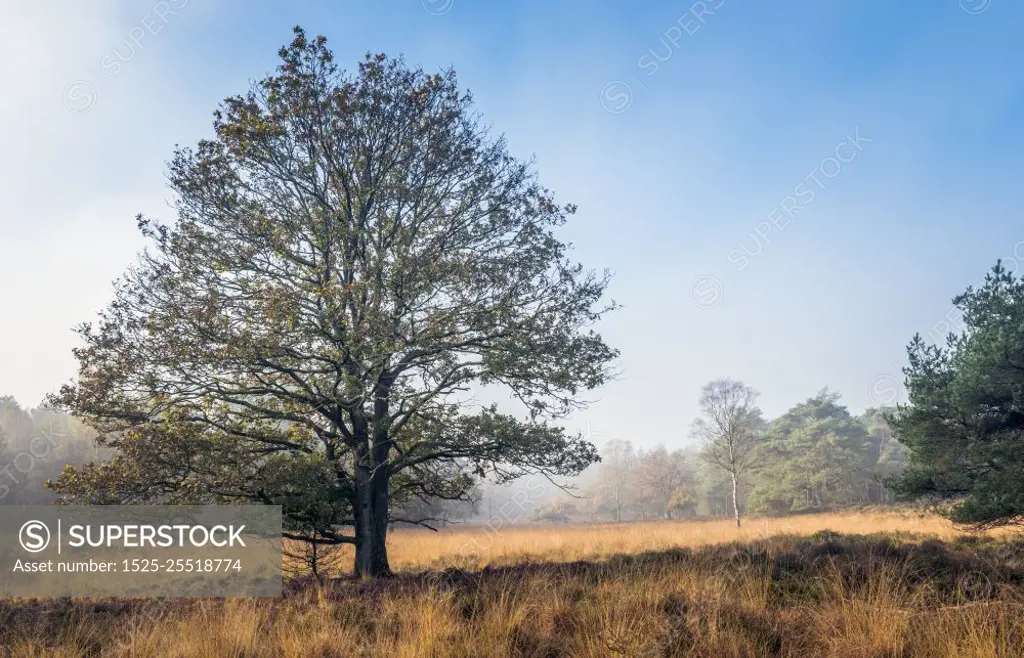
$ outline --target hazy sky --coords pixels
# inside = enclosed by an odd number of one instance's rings
[[[917,0],[640,2],[428,0],[251,2],[210,0],[0,0],[0,45],[6,80],[0,99],[0,282],[0,390],[31,406],[74,374],[72,326],[93,318],[109,299],[112,284],[141,247],[133,216],[140,212],[170,221],[163,171],[175,144],[191,144],[210,133],[211,113],[221,99],[271,70],[295,23],[327,36],[341,64],[352,65],[368,50],[399,54],[431,70],[453,65],[486,119],[520,157],[535,156],[542,183],[581,209],[564,233],[583,263],[615,272],[611,293],[624,307],[601,327],[609,342],[622,350],[619,381],[594,394],[597,403],[569,424],[591,430],[595,441],[624,437],[646,445],[683,443],[702,384],[721,375],[742,379],[762,392],[761,407],[772,417],[827,385],[840,392],[853,411],[897,399],[906,342],[916,332],[942,332],[952,296],[978,281],[998,258],[1024,265],[1024,159],[1024,4],[1007,0]]]

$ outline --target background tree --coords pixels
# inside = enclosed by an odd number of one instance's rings
[[[483,494],[478,481],[463,489],[464,495],[459,498],[430,497],[414,495],[402,498],[399,494],[392,502],[392,520],[398,525],[407,524],[431,527],[443,526],[462,521],[472,517],[480,511]]]
[[[667,517],[671,519],[671,512],[675,512],[682,517],[688,517],[696,515],[698,500],[691,487],[683,485],[678,487],[672,494],[667,505]]]
[[[585,494],[579,505],[580,509],[585,515],[587,521],[593,523],[598,521],[598,517],[607,509],[599,492],[591,490]]]
[[[760,440],[763,422],[760,411],[755,404],[758,393],[741,382],[729,379],[714,380],[703,388],[699,403],[702,417],[694,421],[692,431],[703,443],[703,458],[729,474],[731,483],[733,512],[737,528],[741,525],[738,491],[740,482],[754,463],[754,456]]]
[[[44,407],[29,409],[23,408],[11,396],[0,396],[0,504],[47,504],[55,501],[57,496],[43,487],[47,479],[57,476],[65,464],[82,464],[110,453],[97,449],[94,443],[94,433],[82,423],[55,409]]]
[[[12,396],[0,396],[0,427],[3,427],[9,437],[12,437],[12,443],[10,447],[14,448],[17,444],[36,435],[36,427],[29,410],[22,408]]]
[[[909,457],[906,447],[894,437],[887,416],[894,412],[895,408],[868,408],[858,419],[867,432],[874,464],[873,470],[874,480],[870,486],[869,503],[889,504],[894,502],[893,493],[885,484],[901,474],[906,467]]]
[[[532,520],[540,522],[555,522],[568,523],[573,517],[580,513],[575,500],[561,497],[559,497],[543,505],[536,510],[532,516]]]
[[[652,450],[641,454],[637,466],[637,484],[643,504],[656,514],[670,519],[672,509],[669,504],[674,492],[685,484],[692,484],[685,455],[679,450],[670,452],[663,446],[659,446]]]
[[[762,450],[760,478],[750,495],[755,509],[776,512],[798,512],[812,510],[827,510],[858,503],[867,503],[874,459],[865,427],[839,402],[839,394],[823,389],[814,397],[794,407],[771,424]]]
[[[961,314],[965,329],[958,335],[949,335],[946,346],[926,345],[918,334],[908,346],[909,365],[905,369],[909,405],[899,407],[891,419],[894,434],[910,451],[908,468],[893,484],[905,496],[950,503],[947,512],[954,521],[985,527],[1024,523],[1024,280],[997,263],[978,290],[971,287],[952,301]]]
[[[0,463],[5,465],[11,463],[13,456],[8,453],[7,444],[6,433],[2,425],[0,425]],[[0,504],[9,497],[12,483],[5,481],[0,481]]]
[[[635,483],[631,476],[635,473],[637,458],[636,450],[630,441],[616,440],[607,441],[601,451],[601,462],[598,467],[596,487],[599,498],[610,511],[615,522],[621,522],[634,506],[637,499]]]
[[[734,512],[732,500],[732,482],[728,472],[708,461],[698,451],[697,456],[696,482],[695,486],[698,503],[698,515],[715,517],[726,516],[734,516]],[[749,493],[749,487],[741,486],[737,492],[737,502],[742,515],[748,507],[747,500]],[[750,473],[756,472],[751,468]]]
[[[890,502],[891,493],[883,484],[885,478],[899,472],[905,463],[905,449],[892,435],[882,410],[868,409],[858,418],[853,417],[845,406],[839,403],[840,395],[823,388],[817,395],[795,406],[770,424],[759,453],[757,470],[749,499],[750,511],[777,514],[830,510],[849,506]]]
[[[575,475],[598,457],[594,446],[552,424],[579,406],[579,392],[602,385],[615,354],[591,328],[613,305],[602,302],[607,281],[568,259],[566,246],[553,235],[576,208],[557,204],[527,164],[510,156],[503,139],[492,139],[450,70],[433,76],[381,55],[367,56],[354,77],[338,70],[323,37],[308,39],[298,27],[277,71],[242,96],[228,98],[215,114],[214,137],[176,152],[169,168],[178,219],[172,227],[138,219],[151,247],[123,277],[97,326],[82,326],[79,381],[62,389],[57,401],[96,428],[103,444],[118,449],[118,458],[66,473],[53,486],[68,498],[126,501],[219,502],[246,500],[284,505],[288,517],[303,517],[281,485],[316,462],[327,499],[337,506],[335,539],[355,544],[355,572],[368,578],[390,573],[385,542],[393,494],[461,498],[474,478],[489,473],[502,482],[530,472],[553,477]],[[466,406],[466,390],[479,386],[501,386],[523,405],[523,417]]]

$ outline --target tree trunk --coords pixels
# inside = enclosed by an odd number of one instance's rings
[[[737,528],[741,528],[741,523],[740,512],[738,506],[738,493],[737,495],[738,485],[737,478],[735,472],[731,473],[732,485],[732,500],[734,511],[735,520]]]
[[[355,531],[356,544],[354,572],[357,577],[374,579],[392,575],[387,556],[386,540],[388,525],[388,475],[385,467],[376,468],[374,473],[361,466],[357,469],[356,488]]]
[[[360,413],[353,421],[358,445],[368,446],[357,455],[354,522],[356,545],[354,572],[357,577],[371,579],[392,576],[387,555],[386,541],[389,519],[389,458],[392,444],[389,437],[388,398],[392,377],[382,375],[375,390],[374,412],[372,422],[372,441],[367,441],[371,428]]]
[[[318,584],[323,585],[323,580],[319,572],[318,548],[317,535],[314,531],[313,536],[314,540],[311,545],[311,568],[313,575],[317,580]]]

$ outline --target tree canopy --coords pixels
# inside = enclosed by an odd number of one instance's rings
[[[98,429],[101,443],[118,449],[116,459],[67,472],[53,486],[67,497],[102,502],[251,501],[283,505],[290,525],[356,546],[356,573],[373,577],[390,573],[384,542],[394,501],[417,497],[459,498],[485,472],[506,480],[528,473],[575,475],[598,458],[594,446],[553,423],[581,405],[580,394],[603,384],[616,353],[592,327],[615,304],[603,300],[608,278],[573,262],[554,233],[575,211],[539,183],[531,165],[509,155],[504,139],[491,137],[451,70],[431,75],[383,55],[369,54],[352,75],[338,69],[323,37],[310,39],[297,27],[294,40],[280,51],[281,66],[244,95],[227,98],[215,114],[214,137],[175,151],[168,176],[175,195],[176,222],[166,226],[140,216],[138,223],[151,245],[116,285],[115,298],[96,324],[82,326],[78,382],[64,388],[55,400]],[[519,415],[467,404],[473,390],[501,387],[523,406]]]
[[[751,493],[751,505],[757,510],[777,513],[832,509],[870,500],[868,494],[873,478],[873,466],[876,461],[865,425],[850,414],[846,407],[839,403],[839,394],[823,389],[815,396],[795,406],[771,423],[760,457],[761,476]]]
[[[891,420],[895,434],[910,450],[909,467],[894,483],[900,494],[942,502],[953,520],[985,527],[1024,523],[1024,280],[997,263],[979,288],[970,287],[952,301],[962,316],[964,330],[948,337],[945,345],[929,345],[917,334],[908,346],[909,365],[905,369],[909,404],[898,409]]]

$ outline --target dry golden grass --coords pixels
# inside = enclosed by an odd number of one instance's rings
[[[807,536],[824,529],[847,534],[889,533],[907,533],[947,540],[968,534],[946,520],[934,515],[902,510],[821,514],[771,518],[765,517],[747,519],[739,530],[731,519],[700,521],[656,521],[600,525],[562,524],[501,527],[498,523],[491,526],[453,526],[439,533],[424,529],[404,529],[393,531],[389,536],[389,556],[393,569],[414,570],[455,566],[472,569],[540,561],[547,562],[605,559],[615,555],[680,548],[695,548],[737,541],[759,541],[782,535]]]
[[[398,577],[382,584],[339,579],[320,589],[310,582],[293,581],[285,599],[256,601],[0,601],[0,645],[9,656],[518,656],[1024,656],[1024,541],[1008,536],[967,537],[933,517],[875,513],[751,520],[740,534],[726,522],[659,522],[590,527],[572,526],[512,528],[494,533],[477,527],[443,532],[397,531],[390,546]],[[454,562],[473,569],[441,569]]]

